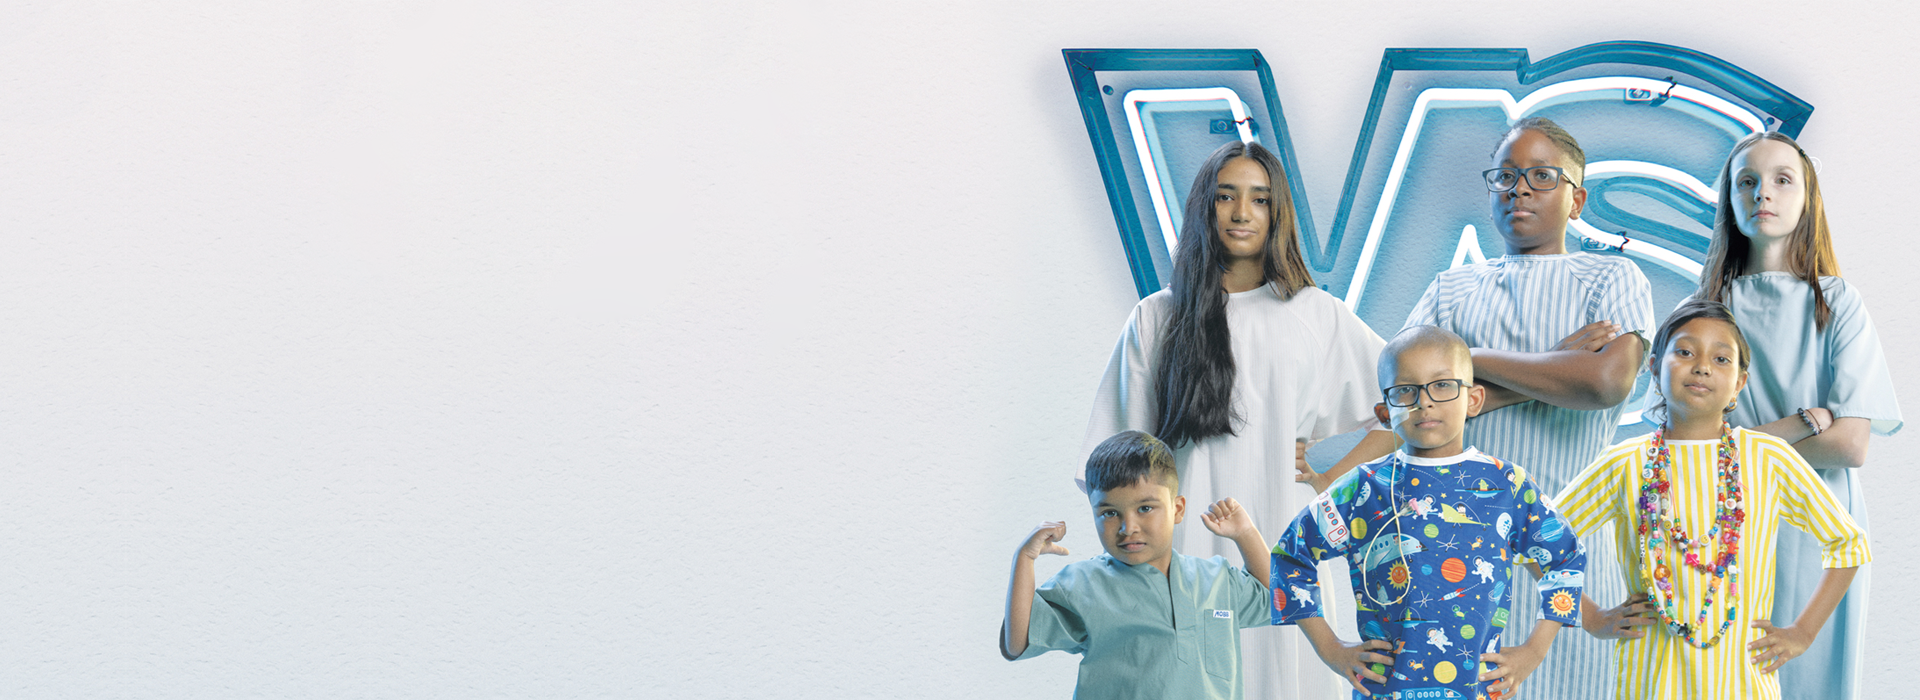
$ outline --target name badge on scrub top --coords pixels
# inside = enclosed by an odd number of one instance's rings
[[[1212,613],[1215,618],[1230,619],[1232,618],[1232,610],[1213,610]]]

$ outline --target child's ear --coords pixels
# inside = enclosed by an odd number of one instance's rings
[[[1174,523],[1178,523],[1183,522],[1186,502],[1185,496],[1175,496],[1174,501]]]
[[[1569,221],[1579,219],[1584,207],[1587,197],[1587,190],[1583,187],[1574,187],[1572,194],[1572,204]]]
[[[1486,391],[1484,387],[1478,384],[1472,384],[1468,386],[1467,395],[1467,410],[1466,414],[1469,418],[1478,416],[1484,406]]]
[[[1379,402],[1374,405],[1374,414],[1381,425],[1387,429],[1391,429],[1390,414],[1388,407],[1384,402]]]

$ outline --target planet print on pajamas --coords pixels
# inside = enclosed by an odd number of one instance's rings
[[[1521,468],[1469,449],[1451,458],[1418,458],[1400,452],[1363,465],[1340,478],[1290,523],[1271,554],[1275,625],[1322,614],[1314,600],[1320,592],[1315,562],[1345,555],[1353,567],[1358,621],[1362,639],[1389,641],[1395,664],[1375,666],[1388,682],[1361,681],[1374,698],[1472,700],[1486,696],[1488,683],[1478,682],[1480,654],[1500,650],[1500,631],[1512,623],[1508,606],[1511,565],[1522,555],[1538,563],[1545,574],[1539,586],[1546,619],[1577,626],[1585,556],[1577,539]]]

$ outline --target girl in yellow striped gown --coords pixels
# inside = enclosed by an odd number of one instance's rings
[[[1580,536],[1611,524],[1632,598],[1619,617],[1583,622],[1596,636],[1617,638],[1618,697],[1635,699],[1780,698],[1780,684],[1772,672],[1804,651],[1844,595],[1857,567],[1870,560],[1866,535],[1789,443],[1766,433],[1729,428],[1723,419],[1745,382],[1751,353],[1730,312],[1721,303],[1695,300],[1680,306],[1656,332],[1649,361],[1668,418],[1654,434],[1615,445],[1573,480],[1555,499],[1554,506]],[[1826,574],[1811,601],[1787,624],[1773,624],[1774,540],[1783,521],[1820,541]]]

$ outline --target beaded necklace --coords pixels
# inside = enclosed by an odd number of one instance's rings
[[[1745,514],[1740,483],[1740,469],[1731,428],[1723,420],[1717,455],[1716,515],[1704,538],[1690,538],[1672,504],[1669,473],[1673,461],[1665,439],[1665,425],[1655,431],[1649,445],[1640,488],[1638,532],[1644,552],[1642,574],[1671,633],[1702,649],[1715,645],[1734,621],[1737,611],[1740,570],[1736,562]],[[1677,581],[1669,564],[1670,548],[1685,566],[1711,576],[1699,613],[1691,622],[1680,622]],[[1707,618],[1723,580],[1731,597],[1719,629],[1703,641],[1699,636],[1708,625]]]

